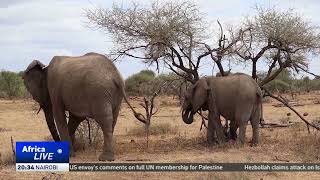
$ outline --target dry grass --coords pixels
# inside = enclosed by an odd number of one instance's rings
[[[0,127],[0,132],[10,131],[10,130],[3,128]]]
[[[151,126],[149,128],[149,135],[153,135],[155,136],[159,135],[172,134],[176,134],[177,132],[177,127],[173,127],[171,124],[167,123],[157,123],[155,124],[151,124]],[[136,127],[132,127],[128,132],[128,135],[137,136],[145,136],[147,132],[146,131],[145,127],[141,126],[134,126]]]
[[[114,133],[114,146],[116,162],[194,162],[220,163],[225,162],[282,162],[286,161],[293,162],[305,162],[320,163],[319,155],[320,151],[320,132],[312,131],[308,134],[305,124],[301,122],[297,116],[285,107],[272,107],[279,102],[268,100],[264,105],[264,117],[267,123],[284,123],[288,121],[287,113],[291,112],[290,120],[293,125],[286,128],[271,128],[261,129],[260,144],[256,147],[249,147],[252,129],[248,125],[245,145],[235,144],[231,142],[213,146],[208,146],[206,142],[206,130],[199,131],[201,121],[199,116],[195,116],[196,120],[190,125],[185,124],[181,119],[180,106],[173,106],[177,101],[169,97],[159,97],[160,111],[153,117],[148,146],[143,125],[134,118],[129,108],[123,103]],[[45,122],[43,113],[36,114],[37,109],[32,101],[15,100],[14,102],[9,100],[0,100],[0,140],[1,163],[2,167],[0,174],[5,179],[17,179],[23,177],[31,179],[38,179],[42,177],[51,177],[49,173],[16,173],[13,166],[7,164],[13,163],[10,137],[13,136],[15,141],[40,141],[51,138]],[[292,173],[277,173],[273,172],[259,173],[209,173],[205,172],[199,173],[180,173],[176,172],[166,173],[119,173],[113,172],[103,173],[83,172],[79,173],[64,173],[62,177],[66,179],[138,179],[144,178],[153,179],[258,179],[306,179],[320,179],[319,173]],[[100,129],[95,130],[94,120],[91,124],[93,144],[88,144],[87,122],[83,122],[76,135],[76,140],[81,151],[77,151],[76,156],[71,158],[71,162],[97,162],[98,157],[102,150],[103,142]],[[307,112],[309,114],[306,118],[310,122],[320,117],[319,104],[313,104],[314,100],[320,99],[320,93],[304,94],[295,97],[295,102],[306,105],[295,107],[301,113]],[[130,100],[139,113],[145,111],[140,107],[138,100]],[[289,100],[291,95],[285,95]],[[95,131],[98,137],[95,138]]]
[[[99,125],[95,120],[91,119],[89,120],[90,126],[90,133],[91,131],[90,140],[89,137],[89,129],[87,120],[83,121],[79,126],[75,134],[75,149],[78,150],[84,150],[90,147],[91,148],[96,148],[103,143],[103,134],[101,129]],[[91,138],[91,143],[90,141]]]
[[[288,144],[289,148],[293,151],[296,156],[300,158],[302,162],[310,162],[319,161],[320,159],[320,132],[313,131],[312,133],[308,134],[305,129],[305,126],[302,124],[298,124],[290,129],[291,133],[291,137],[288,138]]]
[[[221,180],[230,179],[232,177],[233,180],[249,180],[250,178],[250,176],[248,174],[244,173],[230,173],[222,174],[212,173],[208,173],[207,175],[202,178],[199,179],[208,180]]]
[[[172,106],[175,107],[179,106],[179,103],[176,101],[170,100],[169,98],[165,98],[165,99],[160,100],[160,106],[163,107],[168,107]]]
[[[62,176],[63,178],[63,174],[51,173],[49,174],[48,174],[42,177],[41,180],[59,180],[63,179]]]
[[[299,138],[297,138],[295,145],[292,150],[296,153],[297,156],[300,156],[303,162],[310,162],[319,161],[320,159],[320,137],[319,135],[315,135],[310,134],[302,136]]]
[[[16,161],[15,156],[11,153],[13,152],[9,153],[11,152],[7,152],[3,154],[0,154],[0,166],[14,165]]]

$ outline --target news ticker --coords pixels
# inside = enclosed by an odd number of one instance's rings
[[[45,163],[41,165],[38,163],[20,163],[17,167],[16,171],[63,171],[86,172],[97,172],[101,171],[116,172],[230,172],[235,171],[258,172],[290,172],[305,171],[309,172],[313,171],[315,172],[320,171],[320,164],[300,163],[68,163],[57,165],[57,163]],[[47,166],[46,168],[40,166]]]
[[[122,172],[131,171],[138,172],[136,171],[145,172],[157,172],[162,171],[171,172],[202,171],[320,171],[320,163],[316,164],[304,163],[69,163],[69,142],[16,142],[16,171],[83,171],[111,171]]]

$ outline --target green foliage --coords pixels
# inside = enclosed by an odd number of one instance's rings
[[[290,90],[290,83],[288,82],[286,82],[280,79],[276,79],[272,81],[265,85],[268,90],[273,91],[279,90],[280,92],[284,92],[288,90]]]
[[[18,73],[7,71],[1,71],[0,74],[0,92],[2,92],[2,95],[10,98],[17,97],[22,97],[24,94],[25,90],[22,78],[20,74]]]
[[[265,87],[271,91],[274,91],[279,90],[279,92],[298,91],[306,91],[308,92],[314,90],[320,90],[320,79],[314,79],[312,80],[307,76],[300,78],[294,78],[288,69],[284,69],[274,80],[266,84]],[[262,79],[267,74],[265,73],[261,73],[257,76]]]
[[[133,75],[126,79],[126,91],[129,95],[146,96],[150,96],[154,93],[161,89],[161,94],[173,95],[177,95],[179,91],[179,89],[181,85],[184,81],[180,77],[173,73],[165,74],[161,74],[157,76],[156,77],[154,72],[149,70],[145,70]]]
[[[283,92],[290,91],[292,88],[292,84],[294,79],[291,74],[289,70],[285,69],[281,72],[280,72],[276,78],[265,85],[266,88],[271,91],[275,91],[277,90],[281,92]],[[261,73],[257,76],[261,79],[262,79],[268,74],[264,73]]]
[[[142,70],[142,71],[127,78],[125,82],[126,86],[126,92],[131,95],[137,95],[142,93],[141,90],[142,86],[146,83],[154,79],[155,78],[155,74],[153,71],[149,70]]]
[[[320,90],[320,79],[314,79],[312,80],[308,77],[304,77],[301,79],[295,79],[294,81],[294,85],[295,89],[299,90],[300,91],[307,91],[307,92],[315,90]]]

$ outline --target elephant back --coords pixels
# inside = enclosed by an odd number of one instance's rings
[[[117,82],[119,86],[124,87],[124,82],[122,77],[113,62],[109,59],[103,55],[96,53],[89,53],[82,56],[75,57],[67,56],[55,56],[50,63],[48,67],[48,85],[49,89],[59,88],[62,91],[71,91],[75,89],[79,89],[83,88],[88,91],[97,91],[97,93],[104,91],[107,89],[112,93],[112,92],[117,90],[113,82]]]

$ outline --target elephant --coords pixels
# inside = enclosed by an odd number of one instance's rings
[[[221,126],[220,116],[223,116],[225,119],[230,120],[230,135],[232,139],[237,137],[236,131],[239,126],[239,139],[242,145],[244,142],[247,123],[250,119],[253,131],[252,140],[252,145],[258,144],[259,134],[259,126],[262,110],[262,92],[258,84],[248,75],[240,73],[237,73],[231,76],[217,77],[205,77],[200,79],[186,91],[182,108],[182,119],[187,124],[191,124],[193,121],[193,116],[197,111],[201,109],[205,111],[208,110],[209,114],[207,139],[210,144],[214,142],[214,136],[216,132],[217,140],[220,143],[224,139],[222,124]]]
[[[99,156],[100,161],[114,161],[114,154],[112,142],[113,140],[113,133],[117,120],[121,103],[124,98],[138,120],[146,124],[144,116],[133,109],[127,98],[124,90],[125,84],[119,72],[111,60],[103,55],[96,53],[88,53],[84,55],[76,57],[66,56],[54,56],[47,67],[37,60],[32,61],[24,72],[23,78],[26,88],[30,93],[35,101],[39,103],[44,112],[46,121],[51,134],[55,141],[66,141],[71,142],[75,131],[81,121],[87,117],[92,118],[99,124],[103,132],[104,140],[103,152]],[[73,156],[73,145],[70,143],[70,155]],[[65,112],[69,111],[69,122],[67,123]]]

